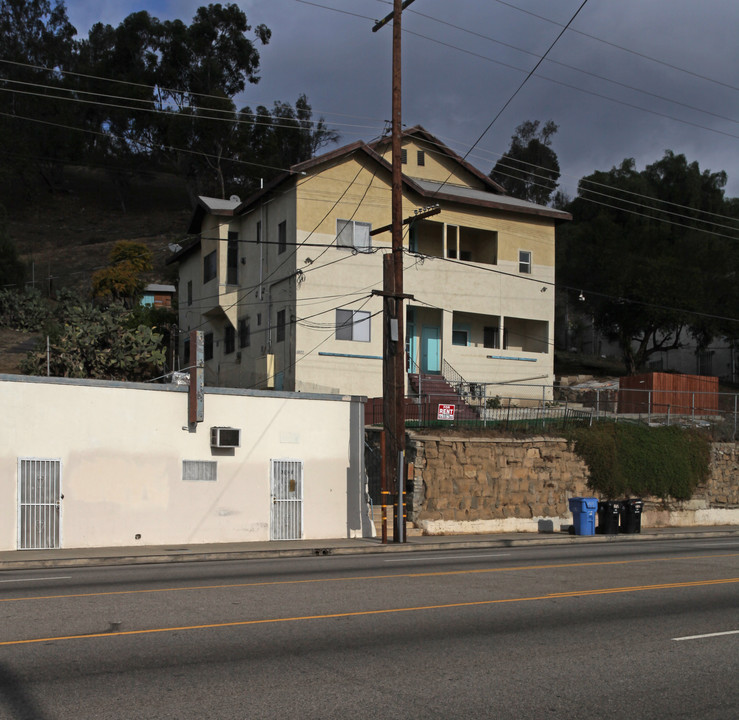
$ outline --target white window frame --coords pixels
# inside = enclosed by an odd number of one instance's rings
[[[371,342],[371,313],[368,311],[341,309],[336,309],[336,339],[344,341]]]
[[[527,250],[519,250],[519,273],[532,274],[532,252]]]
[[[371,251],[371,223],[357,221],[351,220],[337,219],[336,223],[336,246],[342,248],[354,250],[354,251],[367,253]]]

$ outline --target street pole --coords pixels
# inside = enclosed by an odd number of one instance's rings
[[[402,186],[401,149],[402,119],[401,100],[401,11],[414,0],[394,0],[393,13],[375,25],[374,32],[392,19],[393,28],[392,75],[392,193],[391,199],[392,223],[392,253],[383,257],[383,410],[386,447],[384,462],[387,477],[395,486],[396,504],[394,516],[394,542],[403,542],[402,522],[404,514],[403,501],[405,476],[400,464],[405,455],[405,352],[403,320]]]

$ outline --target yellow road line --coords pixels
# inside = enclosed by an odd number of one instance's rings
[[[707,586],[734,583],[739,582],[739,578],[726,578],[714,580],[602,589],[582,590],[528,597],[449,603],[434,605],[382,609],[279,618],[273,618],[173,627],[64,636],[7,641],[0,642],[0,646],[31,644],[47,642],[149,634],[182,631],[187,631],[256,625],[365,616],[491,605],[498,604],[546,600],[608,594]]]
[[[442,571],[341,577],[337,578],[315,578],[304,580],[290,580],[178,587],[130,590],[20,597],[0,598],[0,602],[13,602],[125,595],[207,590],[214,590],[291,585],[396,579],[434,577],[474,574],[481,574],[586,567],[591,567],[677,561],[682,560],[699,560],[739,556],[739,552],[726,554],[646,559],[536,565],[509,567]]]

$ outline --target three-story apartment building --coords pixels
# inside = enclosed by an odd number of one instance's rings
[[[247,200],[201,198],[189,230],[198,237],[171,260],[179,264],[179,302],[182,366],[189,365],[188,330],[199,329],[205,333],[205,382],[209,385],[378,396],[382,394],[382,299],[371,292],[383,288],[382,255],[391,250],[390,231],[378,231],[391,224],[391,142],[387,139],[371,144],[358,142],[297,165]],[[435,374],[450,366],[466,379],[475,382],[535,382],[544,386],[553,382],[555,226],[571,217],[567,213],[511,198],[498,185],[418,126],[403,133],[403,216],[412,220],[404,225],[404,292],[414,297],[404,303],[408,371]],[[414,211],[438,204],[439,213],[413,221]]]

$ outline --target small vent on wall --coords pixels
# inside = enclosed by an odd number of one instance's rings
[[[182,481],[197,481],[216,482],[217,478],[217,461],[212,461],[183,460],[182,465]]]

